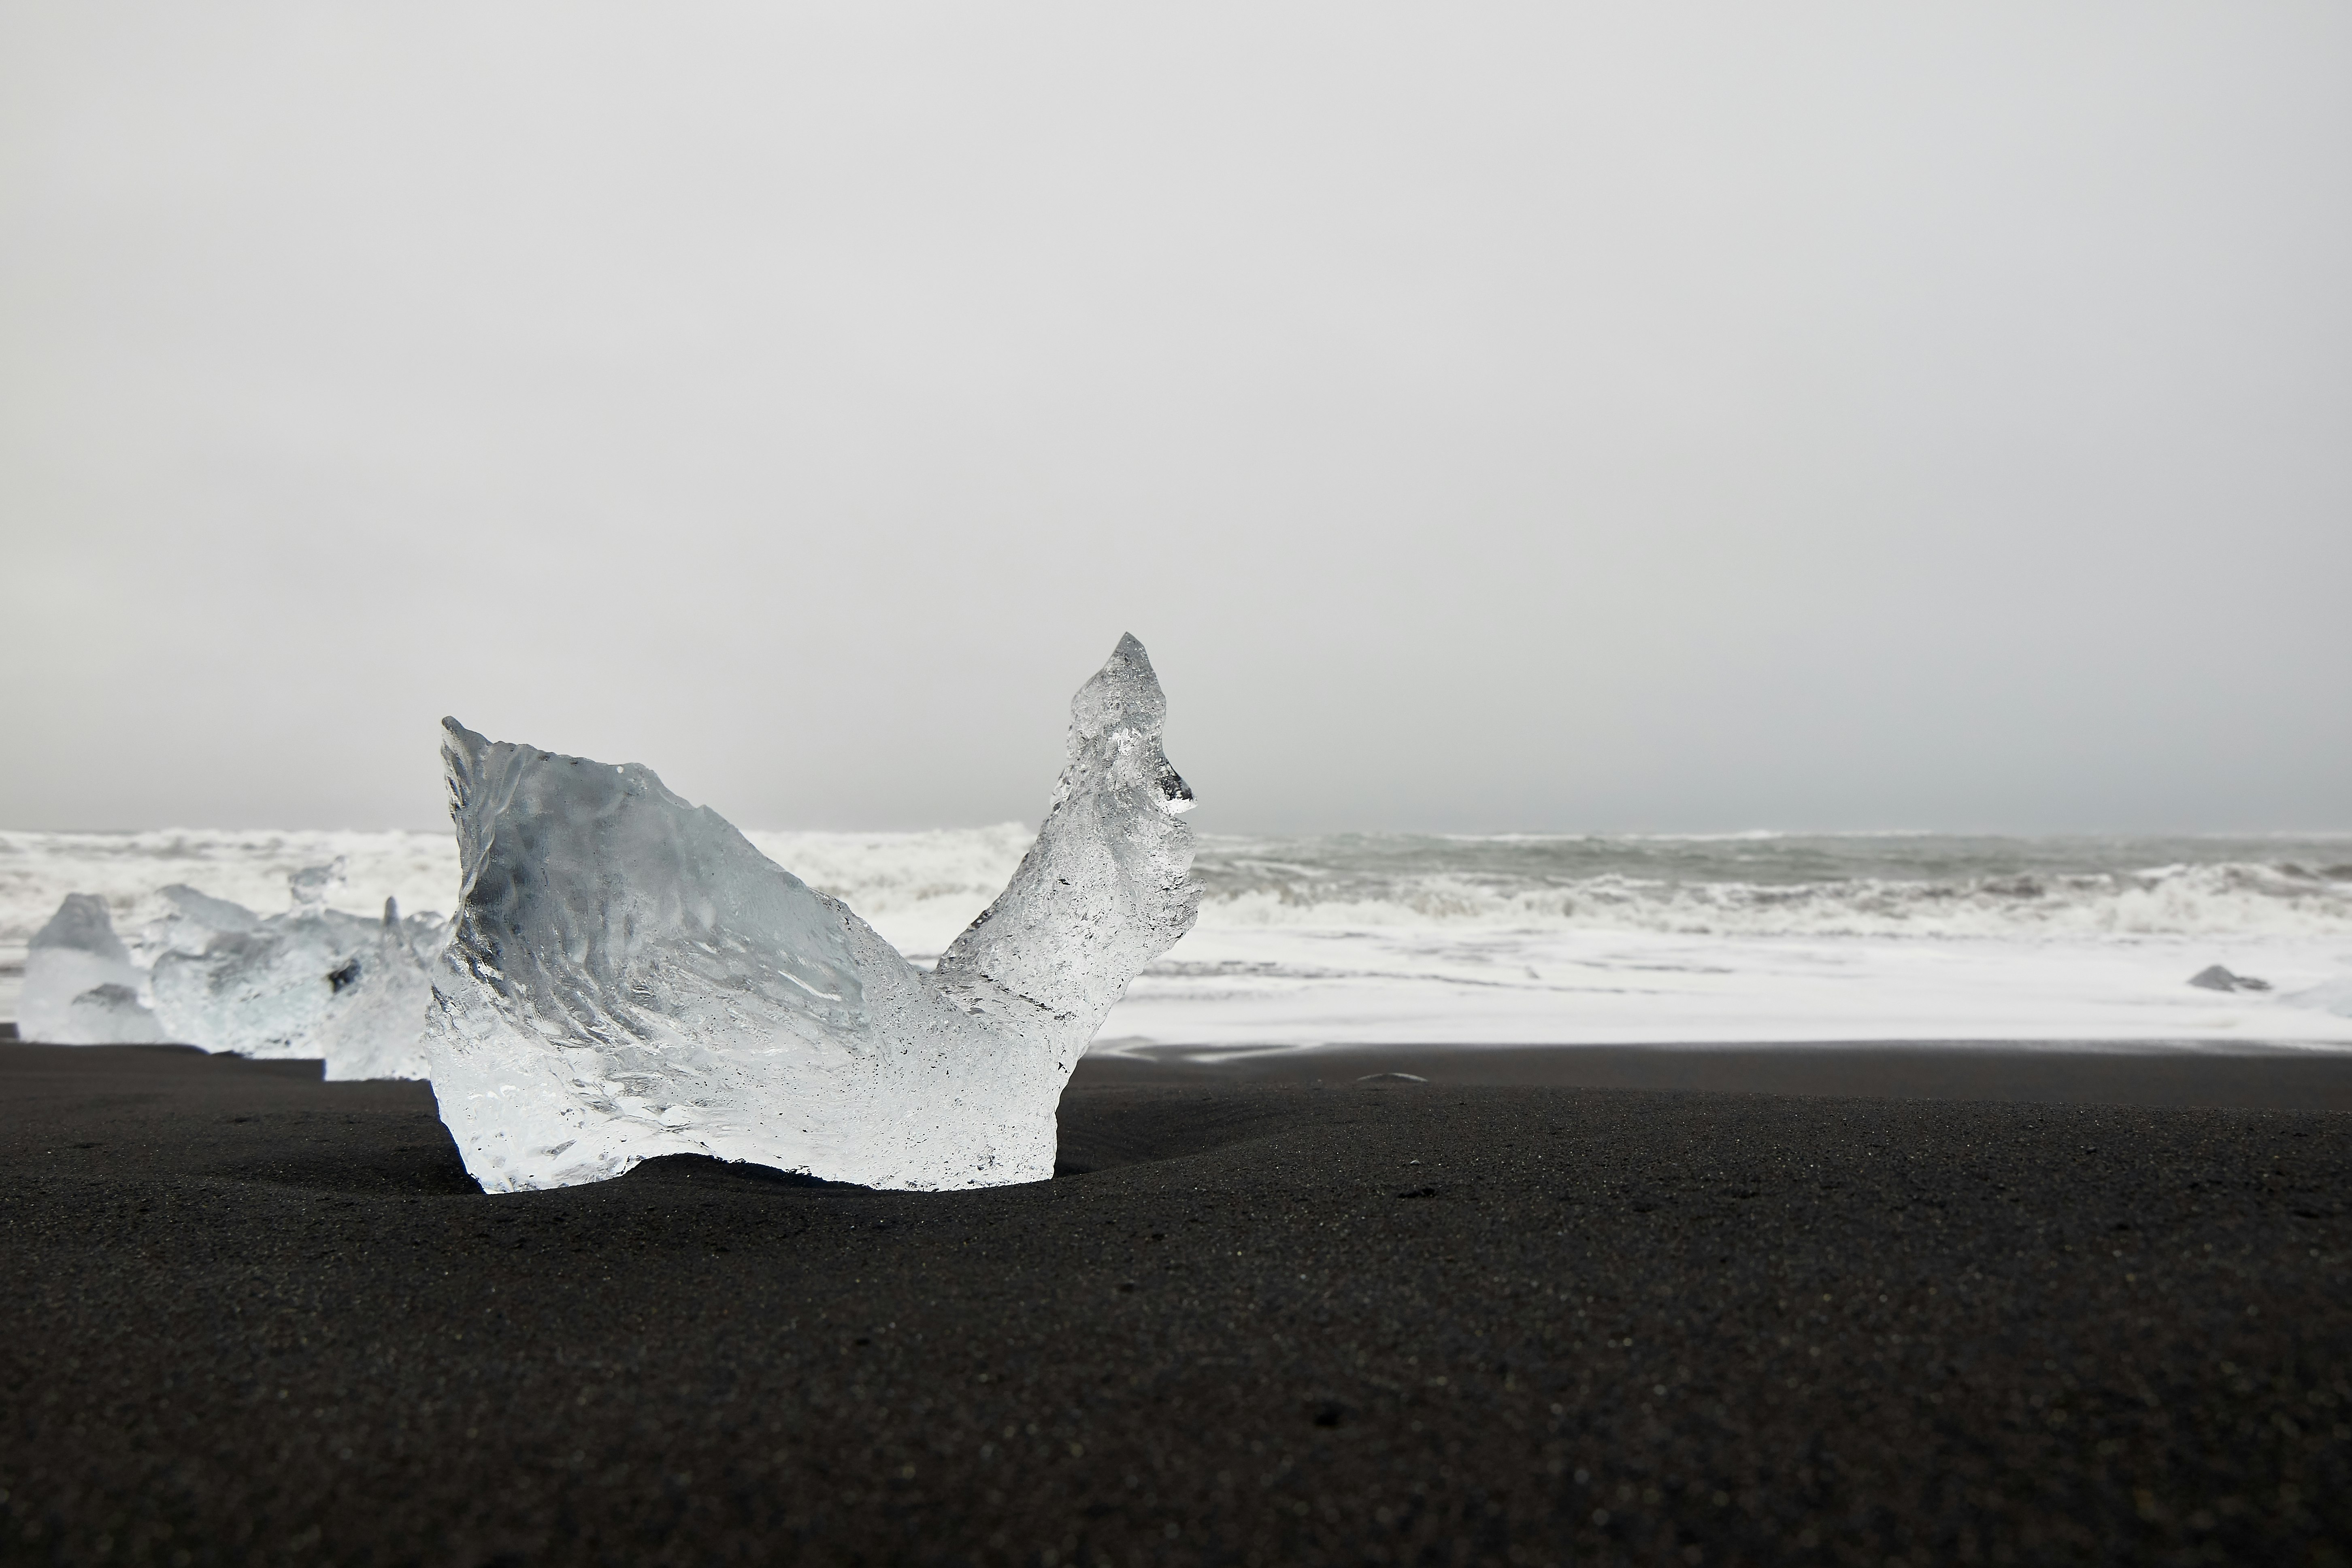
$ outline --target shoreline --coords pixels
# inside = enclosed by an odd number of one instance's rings
[[[1441,1087],[1515,1087],[1759,1094],[1835,1098],[2352,1111],[2352,1050],[2237,1041],[2167,1043],[1895,1041],[1867,1043],[1721,1045],[1334,1047],[1251,1051],[1157,1046],[1094,1052],[1082,1058],[1071,1080],[1078,1086],[1339,1085],[1386,1073],[1408,1073]]]
[[[1070,1079],[1073,1088],[1339,1085],[1400,1072],[1444,1087],[1610,1089],[1842,1098],[2352,1111],[2352,1047],[2210,1038],[2170,1041],[1888,1040],[1869,1042],[1580,1045],[1465,1044],[1238,1047],[1179,1045],[1120,1045],[1083,1055]],[[270,1065],[318,1076],[318,1063],[309,1058],[283,1058]],[[153,1049],[203,1053],[192,1046],[147,1047],[44,1047],[49,1049]],[[0,1021],[0,1046],[22,1043],[15,1023]]]

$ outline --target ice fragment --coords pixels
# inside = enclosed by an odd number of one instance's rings
[[[262,1058],[322,1058],[329,1079],[425,1076],[420,1039],[431,991],[427,969],[441,942],[441,922],[427,915],[403,921],[390,900],[381,921],[325,908],[323,900],[341,878],[341,863],[306,868],[289,877],[292,909],[268,918],[181,885],[163,889],[172,912],[150,931],[150,939],[162,949],[152,973],[156,1013],[170,1037],[205,1048]]]
[[[158,1043],[167,1038],[154,1016],[141,1001],[143,978],[114,929],[104,901],[94,895],[68,894],[47,923],[31,939],[18,1007],[19,1034],[26,1040],[68,1045]]]

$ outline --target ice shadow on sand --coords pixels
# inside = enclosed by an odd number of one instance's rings
[[[333,1085],[289,1068],[316,1064],[237,1063],[236,1076],[255,1098],[196,1120],[186,1171],[202,1178],[349,1196],[477,1197],[484,1195],[439,1119],[429,1085],[405,1080]],[[1299,1107],[1192,1089],[1077,1089],[1066,1093],[1060,1106],[1056,1179],[1212,1154],[1297,1124]],[[754,1163],[677,1153],[646,1160],[616,1180],[622,1192],[684,1186],[745,1196],[785,1191],[853,1193],[869,1189]]]

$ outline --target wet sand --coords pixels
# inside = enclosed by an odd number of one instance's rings
[[[1384,1047],[1211,1054],[1186,1047],[1150,1047],[1084,1058],[1077,1081],[1085,1085],[1341,1084],[1384,1073],[1408,1073],[1441,1086],[1659,1089],[1837,1097],[2352,1111],[2352,1050],[2200,1042],[2180,1046],[1885,1042],[1734,1047]]]
[[[1740,1056],[1386,1053],[1360,1065],[1439,1080],[1354,1082],[1341,1059],[1202,1068],[1090,1058],[1063,1103],[1063,1176],[1034,1186],[948,1194],[879,1194],[678,1158],[595,1186],[488,1199],[471,1188],[420,1084],[323,1084],[311,1065],[252,1063],[163,1047],[1,1047],[0,1559],[162,1563],[1253,1562],[2335,1562],[2352,1535],[2352,1116],[2249,1103],[2342,1104],[2342,1069],[2218,1056],[2192,1083],[2116,1052],[1983,1094],[1990,1058],[1942,1065],[1853,1047],[1830,1066]],[[1845,1098],[1792,1092],[1835,1066]]]

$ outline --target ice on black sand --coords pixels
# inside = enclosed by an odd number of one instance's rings
[[[105,902],[95,895],[68,894],[47,923],[30,940],[18,1011],[19,1036],[27,1040],[63,1045],[158,1044],[168,1037],[154,1016],[141,1001],[144,977],[113,928]]]
[[[152,971],[155,1011],[172,1038],[212,1050],[261,1057],[321,1058],[328,1079],[418,1078],[425,1075],[420,1038],[430,987],[428,965],[445,940],[445,923],[430,913],[402,920],[389,899],[381,921],[329,909],[324,901],[342,878],[341,862],[298,870],[289,877],[291,909],[268,918],[179,884],[163,890],[171,910],[150,932],[161,948]]]
[[[444,752],[464,881],[457,925],[436,975],[425,1045],[438,1107],[469,1170],[489,1192],[560,1186],[610,1178],[653,1155],[698,1152],[886,1188],[949,1188],[1046,1180],[1053,1174],[1060,1091],[1088,1041],[1134,975],[1188,931],[1197,912],[1187,786],[1160,750],[1166,703],[1143,647],[1129,636],[1073,698],[1067,762],[1040,835],[1005,889],[928,973],[910,965],[856,914],[764,858],[717,813],[679,799],[646,767],[600,763],[487,739],[446,720]]]

